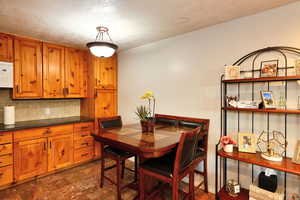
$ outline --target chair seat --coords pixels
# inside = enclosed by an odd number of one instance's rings
[[[131,157],[135,155],[131,153],[120,149],[113,147],[109,146],[104,148],[104,153],[107,154],[112,155],[112,156],[121,158],[122,157]]]
[[[172,177],[173,175],[174,164],[176,153],[175,151],[164,156],[163,157],[150,159],[144,162],[140,167],[145,169],[159,174],[168,177]]]

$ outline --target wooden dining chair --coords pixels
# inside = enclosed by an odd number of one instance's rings
[[[101,145],[102,160],[101,161],[101,170],[100,187],[102,188],[104,183],[104,179],[105,179],[117,186],[117,200],[121,200],[121,191],[132,183],[137,181],[137,156],[131,153],[115,147],[106,145],[107,146]],[[98,118],[100,133],[106,130],[114,128],[120,128],[122,127],[122,123],[121,116],[114,116],[116,117],[104,118]],[[134,171],[135,175],[135,179],[133,182],[121,187],[121,181],[124,177],[124,173],[125,169],[127,169],[131,171]],[[116,167],[117,174],[116,175],[116,182],[115,182],[110,178],[106,176],[105,176],[104,172],[111,169]],[[129,169],[125,167],[125,161],[131,157],[135,157],[135,169],[133,170]],[[108,158],[114,160],[116,164],[114,165],[109,167],[105,167],[105,160]]]
[[[174,126],[177,127],[178,123],[177,118],[176,120],[176,116],[168,115],[159,114],[155,114],[155,124],[160,125]]]
[[[194,199],[194,170],[195,166],[193,161],[196,147],[197,139],[200,127],[191,131],[183,132],[178,145],[177,150],[162,157],[150,159],[141,164],[139,168],[139,190],[140,200],[145,200],[145,176],[150,176],[172,185],[172,200],[179,200],[179,185],[181,181],[185,176],[189,175],[189,192],[186,196],[186,198]],[[155,192],[147,196],[147,199],[153,199]]]
[[[184,127],[195,128],[200,127],[198,135],[198,140],[196,148],[194,162],[196,166],[203,162],[203,171],[201,171],[196,168],[195,169],[195,173],[198,174],[202,175],[204,180],[201,182],[196,186],[197,189],[201,187],[204,183],[204,188],[205,192],[208,192],[208,183],[207,164],[207,160],[208,140],[209,125],[209,121],[208,119],[188,118],[184,118],[178,122],[179,127]]]

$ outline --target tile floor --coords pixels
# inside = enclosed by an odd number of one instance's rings
[[[103,188],[99,188],[99,183],[100,161],[95,161],[90,163],[86,164],[51,175],[32,181],[19,185],[15,187],[0,191],[0,200],[113,200],[116,198],[115,193],[115,187],[106,180]],[[125,189],[122,193],[123,200],[132,200],[136,195],[136,191],[129,189]],[[196,193],[196,199],[194,200],[214,199],[213,194],[207,194],[199,190]],[[133,180],[133,174],[126,171],[124,180]],[[111,173],[111,176],[114,176],[114,170],[111,170],[106,173]],[[127,165],[131,167],[133,163],[127,161]]]

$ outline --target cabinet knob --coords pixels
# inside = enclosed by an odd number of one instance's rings
[[[84,154],[80,155],[83,157],[88,155],[88,153],[86,153]]]
[[[19,86],[20,85],[16,85],[16,89],[17,93],[20,93]]]

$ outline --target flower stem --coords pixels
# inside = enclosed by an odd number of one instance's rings
[[[154,119],[155,115],[155,111],[156,101],[154,97],[153,99],[153,114],[152,116]]]

